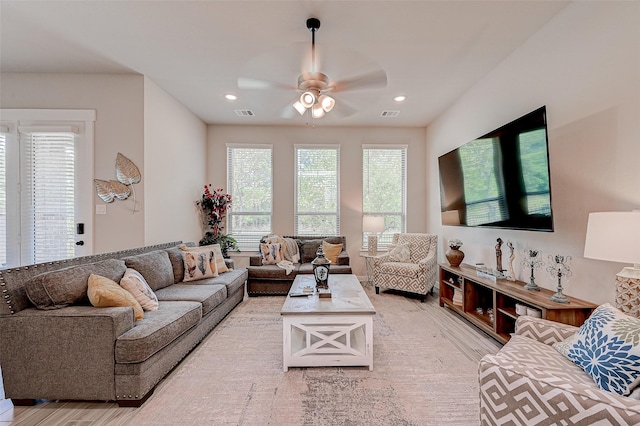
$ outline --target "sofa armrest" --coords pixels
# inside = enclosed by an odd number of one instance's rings
[[[250,256],[249,262],[249,266],[262,266],[262,256],[260,255],[252,255],[254,256]]]
[[[71,306],[62,309],[50,310],[25,309],[13,315],[0,317],[0,362],[3,372],[7,397],[18,399],[83,399],[108,400],[115,399],[115,342],[117,337],[134,327],[133,307],[97,308],[89,306]]]
[[[337,265],[349,265],[350,263],[350,258],[348,252],[347,252],[344,250],[338,255],[337,260]]]
[[[515,326],[515,335],[519,335],[530,338],[549,345],[563,341],[574,334],[578,329],[578,327],[539,318],[524,315],[517,318]]]

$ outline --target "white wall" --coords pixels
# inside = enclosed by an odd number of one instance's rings
[[[427,130],[428,205],[430,206],[427,229],[441,236],[440,255],[442,260],[447,239],[457,237],[464,241],[465,263],[483,262],[495,267],[494,245],[497,237],[515,242],[517,248],[534,247],[541,249],[546,262],[548,254],[564,254],[573,256],[573,275],[565,288],[565,293],[597,303],[614,302],[615,274],[625,265],[583,258],[583,252],[588,213],[595,211],[629,210],[640,207],[640,168],[637,163],[640,158],[640,2],[576,2],[571,4],[431,124]],[[555,232],[549,233],[446,227],[440,226],[437,157],[542,105],[546,105],[549,131],[552,194]],[[535,273],[538,284],[553,289],[555,284],[543,269]],[[519,279],[526,279],[527,274],[516,264]],[[519,252],[516,263],[523,257]]]
[[[95,178],[108,180],[115,179],[115,162],[118,151],[134,162],[144,175],[143,158],[143,77],[139,75],[59,74],[24,74],[2,73],[0,77],[1,84],[0,103],[2,108],[92,109],[97,111],[97,119],[95,123],[94,170]],[[114,202],[107,205],[107,215],[94,215],[94,252],[99,253],[135,247],[144,246],[144,218],[142,213],[131,214],[132,200]],[[145,177],[135,188],[138,199],[143,200],[145,196]],[[94,192],[94,204],[105,204]]]
[[[408,144],[408,157],[407,232],[425,232],[426,214],[425,195],[426,191],[425,150],[424,128],[338,128],[332,127],[225,126],[209,125],[207,159],[207,182],[217,187],[227,188],[226,179],[226,143],[256,143],[273,144],[274,194],[273,233],[280,235],[293,235],[294,220],[294,144],[340,144],[340,162],[341,234],[346,236],[353,272],[360,276],[364,275],[364,262],[358,255],[361,249],[362,209],[362,144]],[[235,258],[238,266],[246,266],[247,258],[240,256]]]
[[[144,165],[145,172],[144,225],[145,245],[149,245],[178,240],[197,242],[202,236],[200,221],[194,202],[200,198],[206,178],[206,161],[207,125],[152,81],[145,77],[144,82]]]

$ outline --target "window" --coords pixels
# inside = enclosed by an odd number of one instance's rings
[[[340,149],[336,146],[295,146],[295,198],[294,229],[295,235],[340,235],[339,194],[339,165]]]
[[[363,197],[363,218],[369,216],[384,217],[384,231],[378,235],[378,241],[379,247],[386,247],[392,240],[392,234],[406,232],[406,167],[407,147],[403,145],[363,145],[363,187],[362,191]],[[362,245],[366,250],[368,243],[368,233],[363,232],[362,239]]]
[[[229,211],[227,230],[237,241],[240,250],[254,251],[258,249],[260,237],[272,233],[273,184],[272,163],[272,145],[244,145],[228,144],[227,151],[228,192],[232,195],[232,207]]]
[[[57,260],[91,253],[92,241],[92,207],[93,195],[91,181],[93,173],[93,123],[96,111],[38,110],[1,110],[3,119],[0,135],[0,261],[3,268]],[[76,223],[84,223],[85,234],[76,236]],[[76,239],[82,239],[84,246],[76,245]]]

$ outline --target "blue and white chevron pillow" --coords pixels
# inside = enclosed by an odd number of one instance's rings
[[[579,329],[575,336],[575,340],[568,351],[567,357],[583,369],[597,384],[601,389],[621,395],[629,395],[640,382],[640,319],[629,316],[607,303],[598,307]]]

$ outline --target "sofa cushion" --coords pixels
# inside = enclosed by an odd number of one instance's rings
[[[183,262],[185,271],[183,281],[186,282],[218,276],[218,275],[214,252],[210,250],[209,251],[195,252],[191,252],[187,251],[183,252]]]
[[[321,239],[312,239],[308,240],[298,240],[299,250],[300,251],[301,263],[308,263],[315,259],[317,251],[323,240]]]
[[[127,268],[126,272],[120,282],[120,286],[133,295],[135,299],[139,302],[144,311],[149,311],[158,310],[158,301],[157,297],[144,278],[139,272],[131,268]]]
[[[575,341],[568,351],[568,357],[587,373],[601,389],[621,395],[629,395],[640,381],[640,319],[629,316],[607,303],[598,307],[578,330]]]
[[[133,307],[136,322],[144,318],[144,312],[141,306],[134,296],[114,281],[99,275],[91,274],[88,280],[88,289],[87,294],[92,306],[101,308],[110,307]]]
[[[217,284],[211,285],[202,285],[199,280],[196,284],[175,284],[165,288],[158,290],[157,295],[160,301],[194,301],[202,304],[203,316],[207,314],[224,301],[227,297],[227,291],[226,286]]]
[[[91,274],[103,276],[119,283],[127,268],[122,260],[114,259],[108,259],[86,265],[74,266],[40,274],[33,277],[25,283],[25,290],[31,302],[39,309],[58,309],[74,304],[90,304],[87,297],[88,279]]]
[[[172,266],[174,277],[174,283],[182,282],[184,277],[184,264],[182,255],[184,251],[177,246],[165,250],[167,253]]]
[[[240,269],[234,269],[217,277],[213,278],[204,279],[194,283],[198,285],[222,285],[226,287],[227,291],[227,297],[234,294],[238,290],[243,287],[248,277],[248,273],[246,269],[242,268]]]
[[[182,335],[191,328],[198,324],[202,316],[202,304],[198,302],[186,301],[160,301],[158,310],[146,313],[144,320],[138,321],[135,327],[118,337],[116,341],[115,352],[115,362],[120,363],[138,363],[144,361]]]
[[[157,250],[151,252],[124,258],[127,267],[137,270],[145,279],[151,288],[155,291],[173,284],[174,280],[173,267],[166,250]]]
[[[413,263],[391,262],[386,262],[379,265],[378,269],[378,273],[391,275],[402,276],[412,278],[417,278],[419,271],[419,265]]]

